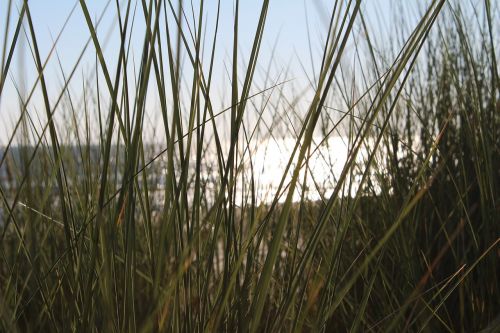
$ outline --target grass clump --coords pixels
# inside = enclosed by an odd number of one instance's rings
[[[297,93],[290,69],[279,69],[276,77],[271,76],[274,57],[266,70],[260,55],[272,0],[261,0],[248,54],[241,54],[241,2],[235,1],[232,17],[221,16],[221,2],[145,1],[109,1],[101,15],[114,10],[117,47],[110,54],[99,26],[102,16],[94,19],[85,0],[78,0],[69,17],[78,10],[89,37],[72,67],[66,70],[57,46],[63,28],[45,56],[41,54],[29,1],[8,2],[2,51],[0,98],[6,98],[5,87],[14,87],[20,106],[0,154],[0,331],[377,331],[495,331],[499,326],[500,167],[500,85],[498,64],[498,6],[488,1],[466,7],[458,1],[429,1],[401,43],[377,44],[377,34],[366,18],[364,2],[355,0],[333,2],[321,54],[308,77],[307,87]],[[258,157],[268,142],[290,142],[282,167],[264,201]],[[232,22],[232,47],[226,71],[231,83],[223,87],[230,103],[218,108],[217,64],[221,21]],[[36,72],[34,86],[22,88],[12,74],[12,63],[24,40],[28,44]],[[347,155],[340,168],[333,160],[331,141],[334,136],[344,139]],[[46,65],[55,61],[63,81],[59,85],[47,79]],[[319,159],[328,179],[322,179],[314,164]],[[82,68],[90,53],[92,70]],[[140,34],[139,54],[133,52]]]

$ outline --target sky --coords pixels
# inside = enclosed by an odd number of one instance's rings
[[[283,54],[287,54],[294,48],[300,50],[307,40],[306,17],[306,11],[309,16],[309,23],[311,27],[311,33],[313,37],[319,28],[323,33],[328,22],[330,6],[333,1],[317,0],[271,0],[266,28],[266,34],[269,41],[274,41],[278,35]],[[59,43],[65,54],[76,56],[78,52],[78,48],[89,35],[82,13],[77,0],[31,0],[29,4],[41,49],[47,51],[52,43],[52,36],[56,36],[72,9],[77,6],[66,28],[62,39]],[[254,32],[262,1],[256,0],[241,0],[240,5],[240,27],[242,36],[250,37]],[[223,35],[231,33],[232,23],[233,0],[221,0],[221,29]],[[392,0],[368,0],[365,5],[367,15],[374,14],[375,7],[380,12],[389,12],[392,6],[390,2],[399,2]],[[86,0],[91,16],[98,17],[107,4],[108,0]],[[115,1],[113,0],[108,8],[101,24],[105,31],[113,24],[116,12]],[[213,17],[217,2],[213,0],[205,0],[206,11]],[[1,18],[5,18],[8,0],[0,1]],[[13,9],[14,14],[18,12],[20,0],[12,0],[16,4]],[[191,2],[198,4],[199,0]],[[109,41],[112,46],[113,41]]]
[[[269,75],[272,80],[278,80],[281,70],[289,67],[296,83],[306,85],[313,66],[317,66],[321,56],[334,0],[271,0],[259,59],[261,75]],[[81,8],[77,0],[30,0],[29,5],[42,62],[47,58],[56,40],[56,53],[52,54],[44,72],[48,88],[50,102],[53,106],[65,80],[61,71],[67,76],[73,68],[90,36]],[[11,136],[13,125],[18,118],[20,108],[18,92],[26,99],[37,75],[29,44],[23,36],[29,33],[26,20],[4,90],[0,98],[0,147],[5,145]],[[365,0],[362,5],[362,12],[369,25],[376,42],[383,46],[400,37],[391,32],[392,27],[399,24],[400,32],[405,32],[403,27],[413,27],[420,16],[416,13],[425,1],[414,0],[413,13],[408,0]],[[280,179],[292,148],[293,139],[282,138],[277,140],[263,140],[255,150],[255,168],[265,170],[260,181],[264,189],[272,190],[277,186],[276,181]],[[104,56],[110,70],[114,70],[119,48],[118,27],[116,19],[116,1],[98,0],[86,0],[90,15],[98,25],[97,31],[104,50]],[[215,69],[216,76],[214,84],[221,95],[229,96],[227,86],[232,56],[234,0],[221,0],[220,21]],[[240,66],[243,72],[249,56],[263,0],[240,0],[239,39]],[[339,159],[335,164],[338,168],[332,171],[318,159],[314,171],[319,182],[329,184],[333,182],[332,176],[338,177],[347,156],[347,151],[342,138],[332,138],[328,150],[322,153]],[[69,86],[72,96],[81,96],[84,82],[95,85],[95,80],[86,81],[95,70],[95,53],[91,43],[81,61]],[[139,62],[144,36],[144,21],[139,3],[135,17],[131,48],[135,61]],[[43,123],[44,105],[39,87],[34,93],[28,109],[34,120]],[[205,11],[208,37],[213,30],[217,0],[205,0]],[[0,46],[4,44],[8,0],[0,0],[0,23]],[[19,12],[21,0],[13,0],[7,42],[11,40],[17,18],[14,14]],[[196,12],[201,1],[185,0],[185,4],[192,2]],[[228,106],[227,101],[221,96],[220,109]],[[146,109],[154,110],[156,102],[152,99]],[[55,116],[59,124],[65,124],[65,120]],[[264,89],[257,76],[255,84]],[[186,11],[189,20],[191,14],[187,6]],[[362,30],[354,33],[362,38]],[[133,75],[133,61],[129,72]],[[270,67],[270,73],[261,72]],[[346,59],[350,57],[348,45]],[[266,66],[272,58],[274,64]],[[402,22],[394,21],[396,15]],[[121,4],[128,0],[120,0]]]
[[[271,66],[275,71],[270,76],[278,76],[279,69],[290,64],[296,79],[305,80],[300,63],[304,64],[306,72],[311,70],[311,56],[317,62],[321,53],[333,1],[321,0],[271,0],[260,57],[260,64],[266,64],[272,53],[277,66]],[[30,0],[29,5],[43,62],[46,58],[57,38],[56,53],[52,55],[44,72],[48,85],[49,95],[55,99],[63,85],[64,79],[61,73],[61,66],[67,76],[73,67],[90,35],[78,0]],[[24,41],[20,41],[15,53],[7,81],[0,100],[0,146],[6,143],[9,131],[17,117],[19,109],[17,88],[23,95],[27,95],[36,79],[36,69],[28,44]],[[114,0],[106,8],[107,0],[86,0],[90,15],[96,20],[104,13],[98,27],[98,33],[101,41],[106,40],[103,44],[105,57],[112,69],[118,51],[119,43],[116,19],[116,5]],[[231,60],[234,0],[221,0],[220,31],[218,42],[216,72],[220,75],[215,80],[224,94],[224,83]],[[240,32],[239,47],[242,60],[248,59],[261,7],[262,0],[240,0]],[[395,10],[405,4],[407,0],[367,0],[363,2],[362,9],[367,21],[380,31],[376,37],[385,38],[383,30],[388,30]],[[71,87],[73,94],[81,88],[82,80],[79,76],[93,71],[95,60],[94,50],[91,44],[79,66]],[[137,8],[132,49],[138,62],[144,36],[144,24],[140,3]],[[217,0],[205,0],[205,11],[209,31],[215,21]],[[7,42],[11,40],[22,0],[12,0],[11,17]],[[32,98],[32,108],[43,109],[41,92],[37,89]],[[0,22],[6,22],[8,0],[0,0]],[[404,19],[409,26],[417,19],[417,15],[404,14]],[[0,41],[4,43],[5,23],[0,23],[1,36]],[[184,2],[198,7],[200,1],[193,0]],[[27,22],[21,34],[29,34]],[[64,25],[64,30],[58,39],[58,35]],[[309,44],[312,50],[310,54]]]

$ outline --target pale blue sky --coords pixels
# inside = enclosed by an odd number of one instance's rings
[[[298,65],[297,57],[308,66],[310,58],[307,29],[307,21],[314,58],[319,57],[324,36],[326,32],[331,7],[335,1],[319,0],[271,0],[260,60],[264,66],[276,42],[275,62],[283,67],[292,60],[292,71],[299,75],[302,70]],[[57,50],[61,59],[61,64],[67,75],[74,65],[85,43],[90,36],[78,0],[33,0],[29,2],[42,59],[46,58],[53,42],[73,8],[75,8],[57,45]],[[20,87],[31,88],[36,76],[36,71],[27,43],[24,58],[20,56],[22,48],[18,47],[10,71],[11,75],[8,79],[0,103],[0,133],[4,133],[17,115],[17,95],[13,82]],[[381,44],[386,37],[384,32],[390,26],[394,11],[407,4],[407,0],[366,0],[363,4],[363,11],[367,19],[379,33],[375,36]],[[240,52],[244,60],[248,59],[262,1],[242,0],[240,4]],[[230,59],[232,40],[233,0],[222,0],[220,30],[217,53],[218,65],[217,70],[221,76],[225,75],[224,65],[230,66],[226,60]],[[115,1],[113,0],[105,12],[98,30],[102,42],[109,31],[110,37],[105,47],[105,55],[111,66],[116,59],[118,45]],[[45,73],[49,86],[49,93],[56,95],[62,85],[62,77],[56,56],[52,56]],[[139,2],[137,9],[134,43],[133,48],[138,60],[144,35],[142,10]],[[92,47],[89,47],[83,60],[78,69],[78,74],[91,72],[95,54]],[[91,15],[96,18],[102,13],[107,1],[89,0],[87,4]],[[215,21],[215,11],[217,0],[206,0],[206,18],[211,27]],[[0,0],[0,21],[5,22],[8,0]],[[418,16],[405,14],[405,23],[411,26]],[[14,29],[16,19],[14,14],[10,23],[9,41]],[[12,12],[18,13],[20,0],[13,0]],[[76,87],[72,86],[73,92],[81,86],[82,80],[75,76]],[[40,99],[39,92],[34,95],[32,105],[36,105]],[[5,23],[1,23],[1,38],[2,46]],[[6,135],[0,135],[0,146],[5,142]],[[193,0],[196,6],[200,2]],[[423,3],[417,0],[413,3]]]

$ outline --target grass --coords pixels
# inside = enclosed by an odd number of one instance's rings
[[[233,17],[221,16],[221,2],[175,2],[163,0],[108,2],[104,11],[115,11],[118,45],[110,59],[99,25],[103,16],[93,19],[85,1],[79,0],[72,10],[81,12],[89,37],[72,67],[65,69],[57,42],[65,33],[65,23],[43,59],[29,1],[8,1],[3,29],[0,98],[7,98],[4,88],[10,85],[18,94],[20,109],[9,130],[0,161],[0,331],[141,331],[233,331],[494,332],[499,328],[500,156],[500,83],[498,71],[498,5],[488,0],[466,5],[459,1],[429,0],[409,34],[402,27],[399,36],[382,36],[367,21],[362,0],[334,1],[318,64],[311,60],[314,70],[306,70],[307,88],[297,92],[290,68],[281,70],[272,55],[267,68],[260,56],[272,1],[262,0],[248,55],[241,51],[241,9],[235,0]],[[270,200],[262,201],[256,154],[264,144],[284,137],[294,143]],[[321,184],[312,162],[317,155],[334,170],[334,163],[324,149],[333,135],[344,137],[348,151],[347,160],[331,185]],[[217,107],[217,58],[221,56],[220,24],[232,22],[232,47],[227,68],[229,107]],[[13,61],[24,37],[36,71],[34,86],[23,88],[11,74]],[[46,79],[46,65],[57,61],[61,84]],[[134,57],[135,34],[142,36],[140,58]],[[157,118],[152,118],[149,100],[157,100]],[[83,66],[83,59],[93,57],[93,71]],[[310,200],[310,192],[318,192],[320,200]],[[1,109],[0,117],[7,122],[7,110]]]

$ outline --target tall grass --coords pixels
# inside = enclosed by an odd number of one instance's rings
[[[89,37],[71,69],[66,69],[57,43],[66,30],[66,22],[45,55],[41,53],[29,1],[8,1],[3,28],[0,99],[6,99],[5,87],[10,84],[18,94],[20,109],[10,128],[0,162],[0,331],[197,331],[430,331],[495,331],[500,325],[499,251],[500,231],[500,83],[498,71],[498,5],[487,0],[467,7],[459,1],[430,0],[409,32],[390,37],[395,43],[379,43],[380,33],[367,22],[364,3],[359,0],[333,1],[319,63],[314,63],[305,92],[295,91],[291,70],[278,68],[276,78],[271,74],[275,59],[263,65],[260,56],[272,1],[262,0],[248,54],[242,54],[240,1],[235,0],[233,16],[221,16],[221,1],[188,2],[164,0],[108,2],[104,11],[115,11],[118,46],[110,54],[99,26],[102,16],[93,18],[85,0],[79,0],[72,10],[80,12]],[[263,200],[256,154],[268,142],[281,138],[294,141],[270,201]],[[319,184],[312,160],[317,155],[334,170],[334,164],[323,148],[334,134],[345,139],[349,155],[330,186]],[[231,102],[221,109],[218,105],[217,58],[221,57],[220,24],[231,21],[232,43],[227,70],[230,83],[222,87]],[[25,38],[36,72],[36,82],[24,92],[11,74],[14,57],[25,52],[20,45]],[[54,61],[60,70],[61,84],[47,80],[46,65]],[[132,51],[138,34],[142,36],[139,60]],[[95,61],[91,72],[81,63],[90,54]],[[7,121],[10,110],[0,109],[0,119]],[[320,200],[310,200],[310,192],[318,193]]]

